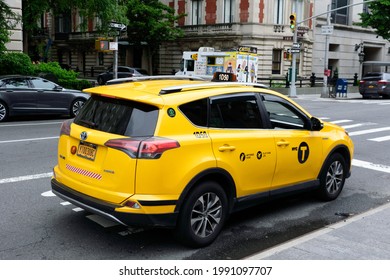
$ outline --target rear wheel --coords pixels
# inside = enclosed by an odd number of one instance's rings
[[[336,199],[338,197],[342,190],[345,182],[347,169],[345,160],[340,153],[335,153],[329,157],[324,166],[319,178],[320,180],[320,188],[317,194],[322,200],[329,201]]]
[[[0,103],[0,122],[5,121],[6,121],[9,115],[8,108],[5,103],[1,102]]]
[[[70,116],[73,118],[78,115],[79,112],[84,105],[85,101],[84,99],[77,99],[72,102],[70,110]]]
[[[179,217],[176,235],[179,240],[186,245],[193,247],[202,247],[211,244],[219,234],[222,229],[228,214],[228,204],[226,194],[220,185],[212,181],[208,181],[200,184],[190,193],[186,200]]]

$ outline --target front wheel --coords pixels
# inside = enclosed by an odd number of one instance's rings
[[[340,153],[335,153],[329,157],[324,166],[319,178],[320,180],[320,187],[317,194],[318,194],[319,198],[325,201],[330,201],[335,199],[338,197],[342,190],[345,182],[347,169],[345,160]]]
[[[212,243],[217,237],[222,229],[228,214],[228,202],[226,194],[220,185],[209,180],[208,182],[204,182],[196,186],[186,199],[179,216],[178,225],[176,231],[176,236],[180,241],[186,245],[197,248],[206,246]]]

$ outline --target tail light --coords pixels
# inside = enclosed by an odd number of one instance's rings
[[[366,82],[362,80],[361,80],[359,84],[362,85]]]
[[[168,150],[178,148],[181,146],[177,141],[171,139],[156,137],[151,137],[153,138],[141,139],[130,138],[114,139],[110,140],[105,143],[105,146],[123,151],[131,157],[131,158],[156,159],[160,158],[163,153]]]
[[[386,87],[388,82],[385,80],[381,80],[379,81],[378,82],[378,86],[385,87]]]
[[[60,133],[60,137],[61,135],[65,135],[69,136],[70,134],[70,128],[71,124],[73,121],[73,119],[65,121],[64,121],[61,126]]]

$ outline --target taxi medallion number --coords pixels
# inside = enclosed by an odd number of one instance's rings
[[[90,144],[84,142],[80,142],[79,147],[78,145],[77,155],[80,157],[82,157],[92,161],[94,161],[96,156],[96,152],[97,150],[96,145]]]

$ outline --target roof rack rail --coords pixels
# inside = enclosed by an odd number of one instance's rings
[[[267,88],[269,87],[263,84],[253,83],[232,82],[209,82],[211,83],[192,84],[188,85],[174,86],[161,89],[159,94],[161,95],[179,92],[183,90],[190,89],[197,89],[215,87],[233,87],[246,86],[250,86],[258,88]]]
[[[132,82],[142,81],[157,80],[179,80],[200,81],[205,81],[205,79],[197,77],[189,76],[185,76],[165,75],[160,75],[158,76],[143,76],[135,77],[119,78],[107,81],[105,85],[110,85],[123,83]]]

